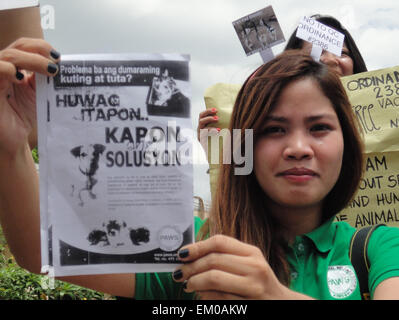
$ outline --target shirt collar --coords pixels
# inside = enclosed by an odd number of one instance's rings
[[[336,229],[334,222],[334,216],[328,220],[318,228],[304,235],[313,242],[315,246],[320,252],[325,253],[331,250],[333,246],[334,237]]]

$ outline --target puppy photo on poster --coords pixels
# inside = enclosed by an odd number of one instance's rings
[[[84,206],[86,199],[96,199],[97,197],[93,189],[98,182],[95,177],[99,168],[99,160],[106,148],[103,144],[89,144],[87,145],[82,145],[75,147],[71,150],[71,153],[77,161],[77,168],[81,174],[85,177],[85,182],[79,185],[79,183],[73,184],[72,185],[71,197],[77,197],[80,206]]]

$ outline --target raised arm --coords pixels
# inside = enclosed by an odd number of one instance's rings
[[[6,48],[0,51],[0,212],[0,221],[9,246],[18,264],[29,271],[35,273],[40,273],[41,266],[40,251],[40,221],[39,198],[39,185],[37,173],[33,162],[29,145],[29,138],[36,125],[36,111],[35,72],[51,76],[59,55],[48,43],[40,39],[23,38],[16,41]],[[71,277],[60,278],[62,280],[114,295],[129,297],[134,296],[135,284],[135,278],[133,274],[120,274],[118,275],[106,275]]]
[[[6,10],[0,10],[0,30],[4,30],[0,34],[0,50],[5,48],[20,37],[43,38],[43,32],[41,27],[40,8],[38,7],[28,7],[30,8],[25,8]]]
[[[0,34],[0,50],[4,49],[19,38],[24,37],[43,39],[43,31],[41,26],[40,7],[27,7],[29,8],[24,8],[5,10],[0,10],[0,30],[3,30]],[[37,146],[37,129],[34,127],[29,137],[29,144],[32,150]]]

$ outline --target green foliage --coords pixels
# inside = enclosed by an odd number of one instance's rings
[[[98,292],[81,287],[57,280],[53,280],[47,276],[33,274],[19,267],[12,256],[8,252],[4,237],[0,228],[0,300],[109,300],[114,298]]]
[[[29,272],[19,267],[10,253],[8,252],[6,240],[0,227],[0,300],[109,300],[114,299],[113,297],[88,289],[61,281],[52,279],[44,275],[37,275]],[[35,163],[38,163],[38,150],[36,148],[32,150],[32,156]]]
[[[39,159],[38,150],[39,149],[35,148],[32,150],[32,156],[34,160],[35,163],[38,163]]]

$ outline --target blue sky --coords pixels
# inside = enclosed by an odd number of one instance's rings
[[[395,0],[337,0],[333,1],[295,0],[277,0],[273,1],[253,0],[249,1],[235,0],[71,0],[40,0],[41,6],[50,5],[54,7],[54,16],[55,28],[45,30],[45,38],[63,54],[78,53],[118,53],[122,52],[165,53],[175,52],[191,54],[191,69],[193,112],[193,127],[197,126],[198,113],[205,108],[203,101],[203,94],[206,88],[218,82],[241,83],[262,61],[258,53],[247,58],[232,26],[232,21],[270,5],[272,5],[287,40],[303,15],[308,16],[315,13],[329,14],[339,19],[352,34],[365,60],[369,70],[374,70],[399,65],[399,2]],[[205,158],[200,147],[196,146],[195,182],[194,193],[209,200],[208,182],[205,173],[206,169]],[[276,55],[284,49],[284,43],[272,49]]]

